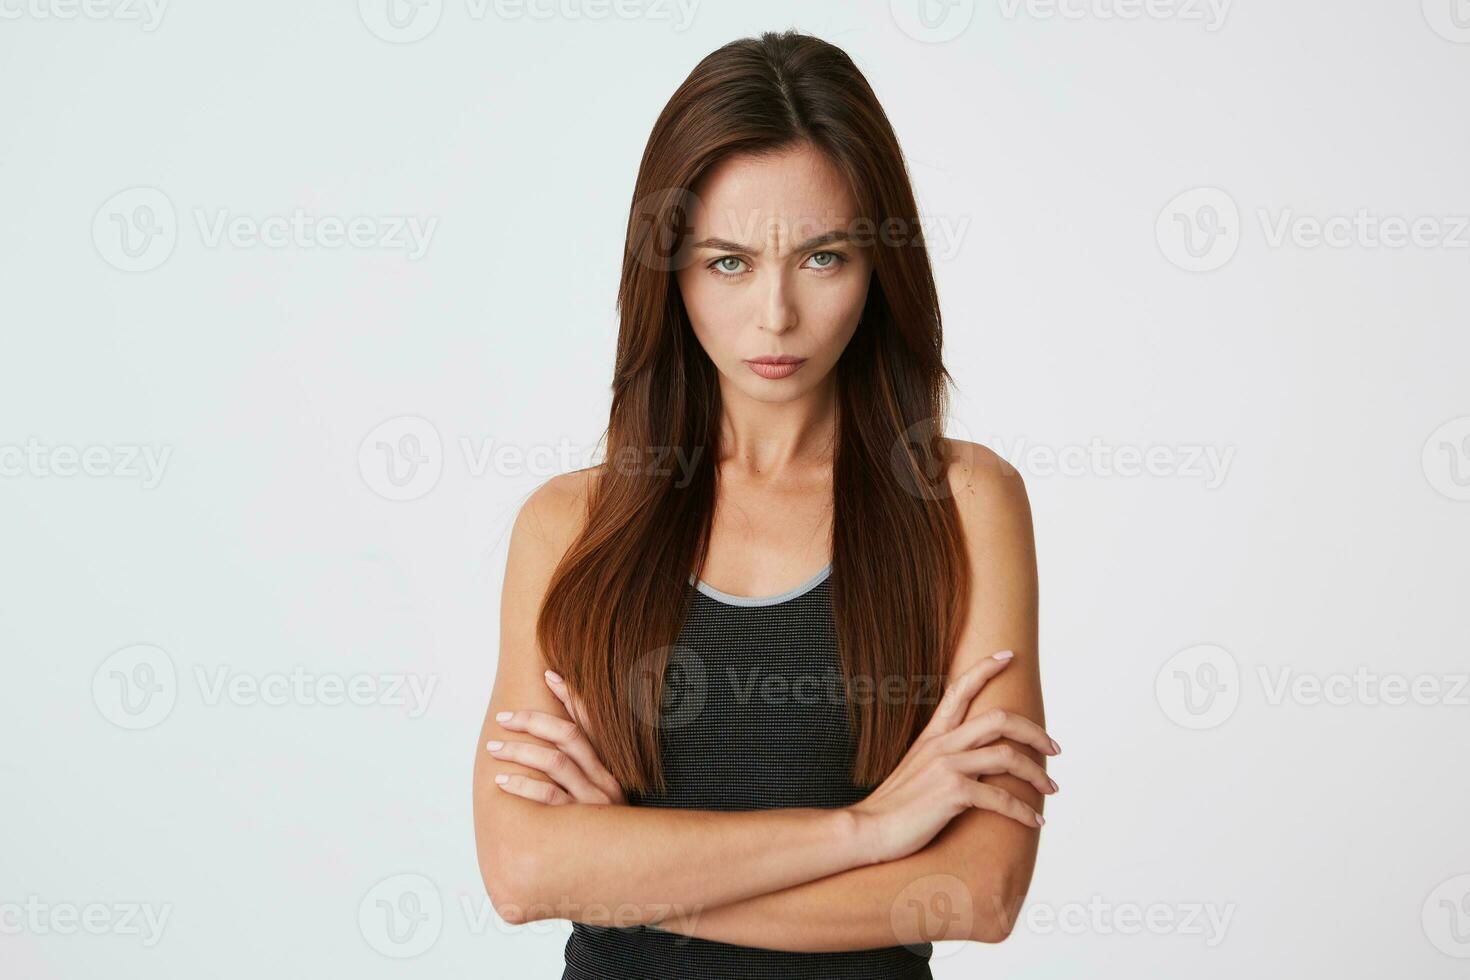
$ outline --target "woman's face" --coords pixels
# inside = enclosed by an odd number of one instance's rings
[[[697,339],[722,376],[722,385],[762,402],[785,402],[804,396],[823,383],[855,331],[865,303],[872,271],[871,237],[860,245],[853,231],[857,207],[844,180],[826,158],[807,144],[768,156],[737,156],[726,159],[706,174],[693,193],[691,250],[677,272],[677,281]],[[753,359],[794,356],[799,366],[752,364]]]

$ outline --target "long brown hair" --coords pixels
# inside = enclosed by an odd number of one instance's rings
[[[611,773],[631,792],[665,791],[658,738],[670,714],[661,697],[666,670],[683,669],[675,647],[691,598],[688,577],[703,567],[713,516],[720,455],[721,402],[717,371],[694,336],[674,275],[688,237],[687,207],[699,177],[728,155],[768,153],[806,142],[824,152],[850,184],[865,226],[876,231],[873,276],[859,325],[836,365],[838,406],[833,464],[832,600],[842,668],[849,685],[848,715],[857,744],[852,782],[875,787],[895,767],[932,713],[959,633],[971,581],[956,508],[948,489],[943,439],[949,376],[941,360],[941,313],[912,189],[896,137],[868,82],[841,48],[790,30],[731,42],[703,58],[673,95],[654,124],[640,165],[628,225],[618,302],[620,319],[605,456],[588,495],[585,525],[552,576],[537,622],[537,637],[549,665],[564,676],[585,707],[587,732]]]

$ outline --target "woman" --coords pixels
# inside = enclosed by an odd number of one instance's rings
[[[843,51],[791,31],[732,42],[701,61],[655,122],[638,174],[620,287],[620,325],[605,462],[546,482],[524,505],[512,531],[502,605],[500,661],[475,767],[476,831],[482,877],[505,920],[572,919],[564,977],[928,977],[933,940],[998,941],[1008,935],[1034,866],[1042,797],[1056,790],[1040,761],[1059,750],[1042,729],[1034,552],[1026,493],[1017,472],[981,446],[942,438],[946,390],[938,302],[897,138],[867,83]]]

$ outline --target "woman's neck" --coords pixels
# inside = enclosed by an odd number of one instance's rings
[[[798,399],[782,402],[762,402],[734,393],[722,392],[723,416],[721,423],[721,472],[736,472],[754,477],[769,477],[806,469],[814,465],[830,465],[835,444],[837,399],[834,379]]]

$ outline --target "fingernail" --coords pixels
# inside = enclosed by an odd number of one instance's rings
[[[495,777],[495,783],[500,784],[505,784],[508,780],[508,774],[497,774]]]
[[[504,743],[499,740],[492,740],[487,743],[487,748],[491,751],[497,751],[503,748]]]
[[[554,671],[548,669],[544,672],[546,677],[551,683],[560,685],[564,683],[562,677]]]
[[[1059,787],[1055,780],[1049,778],[1050,789],[1054,792],[1058,791]],[[498,746],[498,743],[492,743],[494,744]]]
[[[1059,754],[1061,750],[1059,744],[1053,739],[1051,739],[1050,742],[1052,749],[1055,754]]]
[[[1010,650],[1003,650],[992,655],[994,659],[1003,661],[1008,660],[1014,657],[1014,652]]]
[[[513,713],[510,711],[502,711],[495,714],[495,719],[500,722],[503,722],[510,719]]]
[[[1045,821],[1044,817],[1037,813],[1036,818],[1038,826],[1044,825]]]

